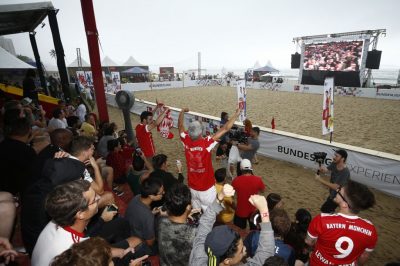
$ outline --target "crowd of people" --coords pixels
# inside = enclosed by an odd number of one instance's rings
[[[338,42],[319,44],[313,44],[307,45],[304,54],[304,70],[338,71],[359,71],[359,61],[361,57],[362,51],[362,41],[355,41],[349,42],[343,41],[345,42]]]
[[[363,265],[377,243],[377,232],[372,223],[358,216],[359,212],[372,207],[375,202],[374,194],[365,186],[352,181],[346,163],[347,151],[337,149],[331,165],[320,167],[319,172],[332,174],[329,181],[317,174],[316,181],[329,188],[329,196],[321,208],[322,213],[313,218],[305,206],[299,206],[293,222],[285,210],[284,196],[267,190],[263,180],[253,166],[259,163],[256,154],[260,146],[258,138],[261,129],[252,126],[250,121],[246,121],[243,133],[246,137],[237,139],[237,134],[231,134],[232,128],[241,111],[237,109],[231,117],[226,113],[222,114],[220,127],[213,136],[203,136],[203,124],[196,120],[185,126],[185,113],[190,110],[184,107],[178,117],[179,136],[184,148],[185,165],[177,161],[176,174],[169,170],[168,154],[159,153],[151,135],[170,110],[166,108],[156,116],[156,110],[143,112],[135,128],[136,140],[127,139],[127,134],[114,123],[98,123],[95,114],[87,113],[83,101],[78,101],[76,106],[67,105],[61,100],[48,121],[45,111],[27,97],[23,101],[9,100],[4,103],[1,114],[0,170],[2,174],[0,182],[0,255],[5,262],[13,261],[18,255],[10,243],[17,214],[24,246],[33,266],[58,265],[149,265],[149,258],[158,258],[161,265]],[[124,194],[124,186],[130,189],[133,195],[127,205],[125,214],[119,211],[118,201]],[[215,155],[220,167],[214,170],[212,159]]]

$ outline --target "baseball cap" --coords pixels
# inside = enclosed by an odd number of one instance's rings
[[[346,151],[342,149],[337,149],[333,151],[336,151],[334,152],[338,154],[346,160],[348,155]]]
[[[240,164],[240,169],[243,170],[251,170],[251,171],[253,170],[252,167],[250,160],[246,159],[243,159]]]
[[[32,103],[32,99],[28,97],[26,97],[21,100],[21,104],[24,106],[28,105]]]
[[[216,266],[219,265],[221,256],[223,256],[231,245],[235,238],[237,233],[230,228],[226,225],[220,225],[222,226],[217,226],[207,235],[204,246],[205,247],[205,251],[208,256],[208,261],[209,259],[208,265]]]

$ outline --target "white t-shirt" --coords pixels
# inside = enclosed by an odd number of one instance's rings
[[[48,127],[48,128],[53,130],[56,129],[61,128],[65,128],[67,127],[67,123],[63,120],[59,119],[53,117],[49,122]]]
[[[34,248],[31,261],[31,266],[45,266],[49,265],[54,258],[59,255],[63,252],[71,247],[74,243],[78,243],[88,239],[83,237],[83,233],[79,233],[68,227],[64,228],[55,224],[52,220],[47,225],[42,231]]]
[[[84,104],[80,104],[77,108],[76,110],[76,114],[79,118],[81,122],[84,122],[85,120],[85,116],[87,112],[86,108]]]

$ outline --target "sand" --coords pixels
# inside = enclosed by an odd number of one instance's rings
[[[335,120],[333,140],[337,142],[400,155],[400,101],[392,100],[382,100],[344,96],[335,96]],[[247,114],[252,123],[270,128],[272,117],[275,117],[276,129],[313,137],[329,140],[329,136],[321,136],[322,95],[285,92],[249,89],[247,96]],[[180,108],[187,107],[194,111],[219,117],[222,110],[233,114],[236,104],[236,88],[224,87],[195,87],[197,88],[174,89],[136,92],[134,97],[154,102],[157,97],[162,100],[168,105]]]
[[[345,143],[399,154],[399,119],[395,114],[400,112],[400,105],[398,101],[364,99],[358,98],[336,97],[336,109],[337,119],[335,140]],[[322,96],[317,95],[264,91],[249,90],[249,110],[258,110],[249,112],[249,117],[256,124],[269,126],[271,118],[275,116],[277,128],[310,136],[320,137],[320,106],[322,102]],[[260,163],[254,166],[255,174],[262,176],[267,188],[265,195],[271,192],[279,193],[284,199],[285,208],[292,218],[297,208],[306,208],[314,215],[318,214],[320,206],[325,200],[328,193],[326,189],[314,179],[314,171],[294,164],[259,156]],[[398,237],[400,233],[400,199],[373,190],[376,197],[377,205],[373,208],[362,213],[361,217],[371,220],[377,228],[379,237],[378,244],[367,265],[380,265],[392,261],[400,261],[399,247],[400,241]],[[218,116],[222,110],[232,113],[235,106],[233,89],[221,87],[210,87],[208,88],[196,88],[180,90],[174,89],[159,91],[134,93],[136,97],[152,101],[157,97],[171,106],[180,107],[189,106],[191,110]],[[175,138],[171,140],[162,139],[155,131],[153,135],[157,152],[167,154],[170,164],[170,170],[174,172],[174,161],[179,158],[185,166],[183,148],[177,137],[178,131],[174,129]],[[115,108],[109,107],[110,119],[122,127],[123,123],[122,114]],[[134,126],[138,123],[138,116],[131,114],[131,119]],[[379,130],[373,125],[375,120],[380,126]],[[214,168],[218,168],[218,163],[214,162]]]

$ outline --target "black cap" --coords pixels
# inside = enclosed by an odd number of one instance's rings
[[[335,152],[336,153],[340,155],[340,156],[344,158],[344,160],[346,160],[348,156],[347,152],[345,150],[341,149],[336,149],[338,150],[334,150]]]

